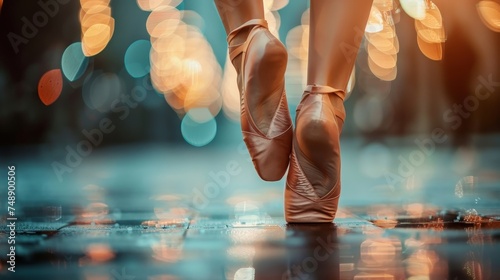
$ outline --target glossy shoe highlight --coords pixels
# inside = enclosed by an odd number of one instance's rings
[[[341,169],[340,148],[340,135],[345,117],[343,101],[345,95],[344,91],[325,86],[314,86],[308,86],[297,109],[296,120],[296,128],[293,140],[293,145],[285,191],[285,220],[290,223],[331,223],[336,215],[341,188],[340,173]]]
[[[292,123],[287,103],[284,82],[284,77],[287,61],[287,52],[282,43],[269,32],[266,21],[262,19],[253,19],[245,23],[231,32],[228,37],[230,59],[236,67],[235,59],[241,55],[241,66],[238,72],[238,82],[241,98],[241,126],[244,141],[248,149],[257,172],[262,179],[268,181],[276,181],[282,178],[288,167],[293,135]],[[230,45],[239,32],[250,29],[246,41],[238,45]]]

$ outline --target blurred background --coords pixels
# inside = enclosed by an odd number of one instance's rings
[[[265,183],[257,179],[243,145],[239,124],[239,97],[234,70],[227,58],[226,35],[212,0],[114,0],[84,1],[69,0],[11,1],[0,1],[0,113],[2,162],[19,163],[20,184],[27,185],[19,191],[31,194],[19,199],[28,203],[57,200],[61,197],[87,193],[89,185],[105,189],[113,201],[119,197],[130,199],[142,191],[159,194],[181,189],[189,196],[192,189],[211,181],[210,172],[224,169],[231,160],[239,161],[243,171],[231,183],[233,190],[248,190],[247,186],[268,188],[280,197],[283,182]],[[409,1],[375,0],[366,29],[357,31],[362,44],[349,86],[350,95],[346,102],[347,117],[342,138],[343,152],[344,204],[366,203],[357,193],[361,190],[383,189],[381,200],[393,198],[404,202],[410,196],[407,191],[421,188],[426,191],[418,199],[435,198],[436,185],[450,197],[458,199],[453,190],[462,182],[476,191],[478,181],[498,190],[500,96],[500,5],[500,1]],[[308,1],[265,0],[266,17],[272,30],[290,50],[286,84],[290,108],[293,115],[305,85],[308,47]],[[129,188],[113,189],[113,185],[127,185]],[[349,42],[340,42],[341,46],[349,50]],[[77,186],[66,193],[68,184]],[[37,191],[44,195],[32,196]]]
[[[112,119],[117,128],[103,139],[102,145],[136,142],[154,142],[174,144],[190,143],[190,135],[182,132],[182,121],[188,116],[184,123],[192,121],[201,127],[219,127],[213,138],[197,145],[218,145],[228,138],[238,137],[224,132],[224,127],[238,122],[238,96],[232,65],[226,65],[227,46],[224,30],[212,1],[146,0],[142,1],[5,1],[2,5],[0,25],[2,35],[0,68],[2,145],[25,145],[42,144],[52,147],[80,139],[82,130],[96,127],[99,120],[106,116]],[[455,104],[467,106],[464,102],[481,82],[478,77],[499,82],[499,55],[500,39],[498,22],[499,4],[495,1],[468,1],[459,5],[443,1],[414,1],[406,6],[390,1],[380,0],[375,2],[366,30],[357,30],[364,37],[352,82],[352,95],[346,103],[348,115],[344,136],[370,139],[426,133],[439,126],[449,131],[454,144],[466,145],[471,136],[499,132],[499,97],[496,91],[485,101],[476,105],[473,99],[467,108],[474,108],[474,112],[461,120],[460,126],[453,117],[459,113],[445,114]],[[290,59],[287,74],[287,89],[291,108],[295,109],[304,88],[307,55],[308,1],[266,0],[266,17],[273,31],[288,47]],[[132,91],[141,101],[132,108],[124,102],[112,104],[122,95],[131,95]],[[40,90],[38,85],[46,79],[55,82]],[[131,109],[126,112],[123,103]]]

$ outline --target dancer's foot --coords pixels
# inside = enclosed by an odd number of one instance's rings
[[[231,32],[228,36],[230,58],[238,73],[238,84],[241,96],[241,122],[243,137],[258,173],[261,178],[268,181],[275,181],[282,178],[288,166],[292,139],[292,124],[289,113],[284,84],[284,77],[287,61],[287,52],[282,43],[269,32],[266,21],[261,19],[254,19],[245,23]]]
[[[345,113],[343,104],[344,92],[330,87],[328,86],[308,86],[297,109],[296,120],[296,128],[294,136],[290,167],[287,179],[285,194],[285,217],[288,222],[302,222],[307,223],[316,222],[332,222],[336,214],[341,187],[340,180],[340,169],[341,165],[340,154],[340,135],[345,117]]]

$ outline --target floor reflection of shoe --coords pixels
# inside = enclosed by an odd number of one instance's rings
[[[336,215],[341,188],[340,175],[341,163],[339,138],[345,116],[343,104],[344,92],[327,86],[308,86],[297,109],[296,118],[296,128],[293,140],[293,145],[285,191],[285,218],[288,223],[309,223],[332,222]]]
[[[247,22],[230,33],[228,38],[230,57],[234,64],[235,59],[241,55],[241,66],[238,70],[238,78],[241,96],[241,126],[244,139],[257,172],[262,179],[268,181],[275,181],[282,178],[288,167],[293,135],[292,123],[287,103],[284,82],[284,77],[287,61],[287,52],[282,43],[269,32],[266,21],[262,19],[254,19]],[[237,45],[232,43],[234,38],[241,31],[251,29],[244,43]]]

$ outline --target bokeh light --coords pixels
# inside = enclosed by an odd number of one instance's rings
[[[60,95],[62,91],[63,85],[62,74],[60,69],[55,69],[47,72],[41,77],[38,86],[38,93],[39,97],[43,104],[47,105],[47,106],[51,104],[57,100]]]
[[[291,29],[288,33],[285,40],[289,55],[288,72],[288,79],[294,79],[300,81],[302,86],[306,86],[308,53],[309,29],[308,21],[309,19],[309,9],[302,14],[302,24]],[[286,92],[292,101],[294,99],[299,100],[302,94],[301,89],[297,91]]]
[[[150,72],[152,84],[156,91],[164,95],[167,102],[177,113],[184,118],[185,127],[180,126],[186,133],[184,138],[187,142],[196,146],[202,146],[207,144],[213,139],[214,135],[208,140],[202,139],[196,136],[192,137],[188,129],[190,121],[197,122],[199,126],[216,123],[213,119],[220,111],[222,107],[222,98],[220,92],[222,77],[222,72],[213,52],[212,48],[203,35],[197,25],[203,26],[203,19],[195,11],[179,11],[175,6],[179,3],[170,1],[162,1],[161,5],[157,2],[137,1],[142,10],[152,10],[146,22],[146,27],[151,40],[150,63]],[[194,23],[187,25],[186,20]],[[188,142],[194,139],[194,142]]]
[[[277,11],[283,8],[287,5],[289,4],[289,0],[264,0],[264,6],[266,10],[273,11]]]
[[[234,280],[251,280],[255,279],[255,268],[251,267],[246,267],[244,268],[240,268],[235,272],[234,276]]]
[[[495,32],[500,32],[500,3],[493,1],[482,0],[476,4],[477,10],[481,19],[485,25],[491,30]]]
[[[460,179],[455,186],[455,196],[461,199],[465,197],[465,198],[469,197],[474,196],[477,191],[477,178],[474,176],[467,176]]]
[[[61,66],[62,72],[66,78],[70,81],[74,81],[80,78],[83,74],[88,66],[88,58],[84,55],[81,43],[79,42],[75,42],[67,47],[63,53],[61,61]]]
[[[126,70],[132,77],[137,78],[142,77],[148,74],[150,70],[149,56],[151,48],[151,43],[146,40],[137,40],[130,45],[127,50],[125,54],[124,62]]]
[[[210,121],[213,117],[211,113],[208,109],[208,108],[203,107],[201,108],[194,108],[190,109],[187,113],[192,120],[199,123],[202,123]]]
[[[234,207],[234,213],[237,224],[246,226],[255,225],[263,223],[263,220],[261,216],[261,212],[260,208],[256,202],[246,200],[236,204]]]
[[[374,33],[379,32],[383,30],[383,18],[382,14],[378,8],[374,5],[373,5],[371,9],[370,13],[365,30],[366,32],[370,33]]]
[[[417,43],[420,50],[426,57],[432,60],[438,61],[442,59],[443,55],[443,51],[442,44],[440,43],[433,43],[426,41],[419,36],[417,38]]]
[[[147,31],[152,38],[156,38],[163,37],[167,36],[175,32],[178,26],[181,21],[181,12],[174,7],[168,6],[160,6],[152,11],[148,17],[146,24]]]
[[[200,123],[194,120],[190,115],[191,114],[186,114],[182,120],[181,125],[181,129],[182,135],[186,142],[194,146],[199,147],[204,146],[208,144],[215,138],[217,131],[217,124],[214,118],[212,118],[205,122]]]
[[[113,73],[108,73],[96,72],[85,80],[82,92],[84,102],[90,109],[94,109],[100,112],[107,112],[112,109],[114,102],[117,109],[116,102],[121,102],[120,96],[122,89],[122,83],[119,77]],[[123,106],[119,105],[120,107],[129,106],[124,99]]]
[[[438,8],[432,1],[428,1],[425,7],[423,19],[415,19],[415,28],[417,35],[417,44],[421,52],[429,59],[438,61],[443,59],[443,44],[446,39],[443,23],[441,12]]]
[[[112,250],[108,244],[104,243],[92,243],[87,246],[86,250],[86,254],[90,260],[92,262],[99,263],[106,262],[114,258],[115,256],[114,252]]]
[[[382,267],[390,265],[392,261],[396,258],[396,255],[401,251],[399,240],[392,240],[388,238],[369,238],[362,242],[360,246],[360,251],[361,261],[366,264],[372,267]],[[382,278],[376,278],[379,279],[384,279]]]
[[[94,24],[83,34],[82,43],[83,51],[86,56],[93,56],[103,51],[110,39],[112,34],[112,30],[110,25],[100,24]]]
[[[108,218],[109,208],[107,204],[102,202],[93,202],[89,204],[83,209],[82,209],[77,218],[77,222],[84,224],[107,224],[111,222]]]
[[[149,221],[149,223],[162,228],[173,226],[183,225],[189,222],[188,217],[189,213],[188,208],[183,198],[179,196],[166,194],[164,195],[157,195],[151,198],[154,204],[154,213],[158,220],[154,222]]]
[[[380,0],[378,1],[374,1],[365,31],[365,49],[368,55],[367,59],[367,63],[371,73],[381,80],[386,81],[390,81],[395,80],[397,73],[397,55],[399,51],[399,41],[396,33],[394,21],[391,11],[393,7],[391,1]]]
[[[164,6],[168,6],[175,7],[179,5],[182,1],[183,0],[137,0],[137,3],[140,8],[145,11],[151,11],[159,7]]]
[[[418,20],[421,20],[425,18],[425,14],[426,6],[425,0],[400,0],[400,3],[403,10],[411,17]]]
[[[94,56],[101,52],[105,49],[113,35],[115,22],[111,15],[111,9],[109,6],[109,0],[80,0],[81,7],[80,14],[80,18],[82,37],[82,49],[85,56]]]

